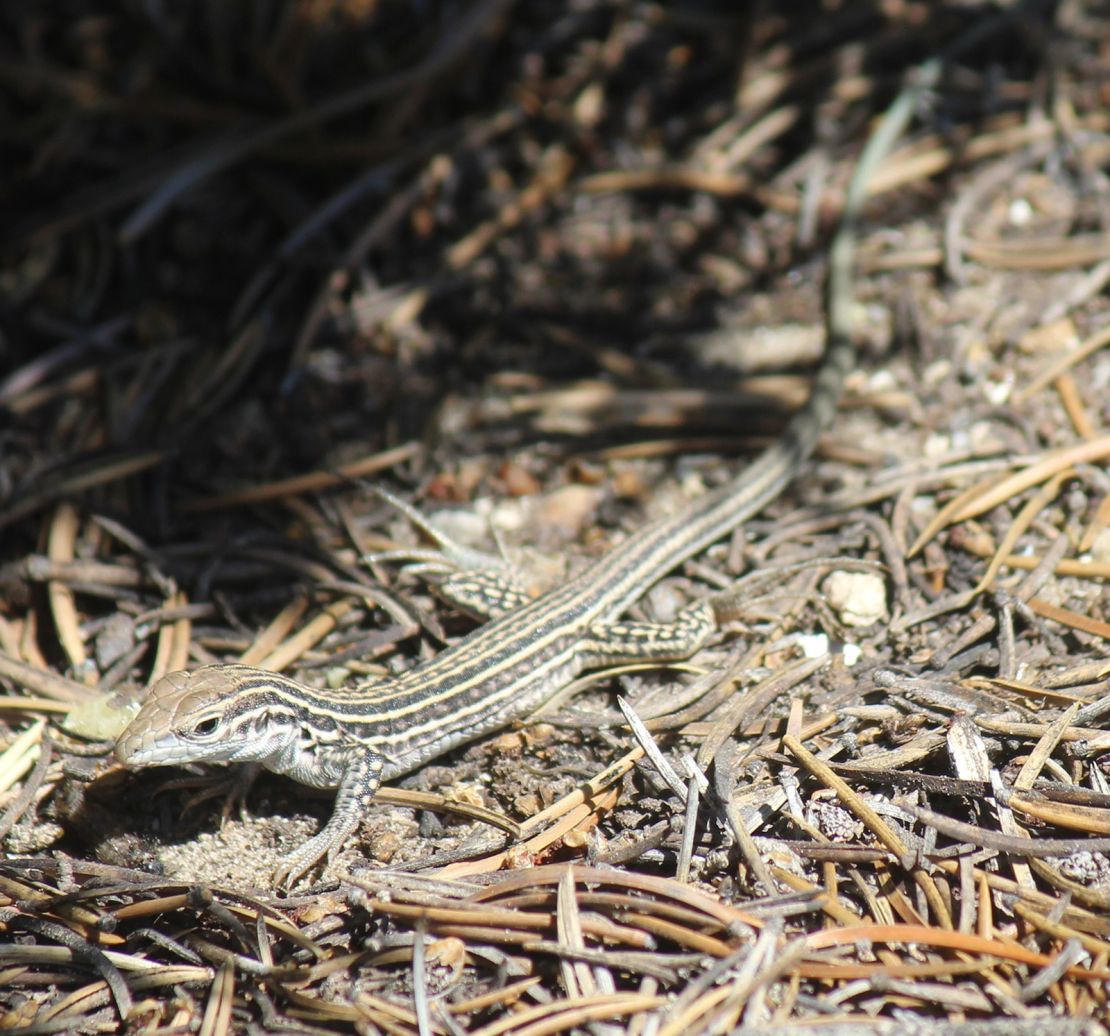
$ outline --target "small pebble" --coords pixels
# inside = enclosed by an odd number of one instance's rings
[[[839,570],[830,574],[824,583],[823,591],[830,606],[836,611],[841,622],[847,626],[860,627],[871,626],[885,618],[887,613],[885,580],[875,573],[851,572]]]

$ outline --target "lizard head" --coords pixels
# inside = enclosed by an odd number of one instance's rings
[[[281,689],[290,683],[287,678],[261,669],[237,665],[212,665],[189,671],[172,672],[152,686],[140,709],[116,741],[115,755],[123,763],[134,766],[167,765],[194,762],[268,762],[287,744],[296,726],[295,711],[286,705]]]

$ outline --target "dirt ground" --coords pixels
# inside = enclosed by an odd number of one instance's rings
[[[15,6],[2,13],[0,205],[0,1027],[35,1032],[558,1033],[1044,1034],[1105,1034],[1110,986],[1110,301],[1110,10],[1105,5],[885,2],[772,4],[472,1],[464,3],[284,2],[268,5]],[[714,642],[687,662],[588,673],[530,719],[437,759],[383,790],[354,839],[290,890],[274,887],[274,866],[326,822],[335,798],[279,776],[197,767],[127,770],[110,753],[130,708],[161,674],[210,663],[244,661],[333,689],[404,671],[474,628],[399,551],[427,550],[428,534],[372,489],[385,487],[458,542],[502,557],[535,593],[587,568],[632,531],[740,472],[805,400],[826,337],[829,251],[864,144],[926,61],[953,53],[936,86],[915,99],[911,124],[871,176],[859,224],[850,312],[860,352],[837,417],[800,475],[760,516],[650,589],[629,614],[665,622],[689,602],[738,585],[742,608]],[[635,736],[617,700],[627,701],[651,735]]]

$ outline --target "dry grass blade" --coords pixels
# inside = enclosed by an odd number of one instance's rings
[[[1065,558],[1058,562],[1054,571],[1057,576],[1071,576],[1092,580],[1100,579],[1105,580],[1110,579],[1110,562],[1102,562],[1095,560],[1073,559]],[[1020,570],[1031,570],[1037,568],[1044,559],[1036,555],[1008,554],[1001,563],[1008,568]],[[986,543],[976,541],[963,544],[964,549],[978,556],[989,557],[992,553]]]
[[[1066,730],[1075,722],[1081,707],[1080,702],[1074,702],[1052,723],[1048,726],[1032,752],[1023,764],[1012,786],[1018,790],[1028,790],[1032,788],[1037,778],[1044,768],[1045,764],[1057,747]]]
[[[305,652],[323,640],[354,607],[350,601],[335,601],[325,606],[322,611],[298,631],[272,650],[261,662],[262,667],[279,673],[301,658]]]
[[[587,1022],[619,1018],[651,1010],[664,1002],[661,997],[621,993],[584,998],[572,1004],[563,1002],[537,1006],[511,1015],[502,1020],[474,1030],[473,1036],[499,1036],[510,1031],[516,1036],[545,1036],[570,1030]]]
[[[333,471],[323,471],[297,476],[271,483],[183,503],[182,509],[198,512],[251,505],[301,494],[317,492],[378,473],[412,458],[420,450],[417,443],[407,443],[338,467]]]
[[[1018,541],[1039,513],[1055,500],[1064,481],[1075,473],[1068,469],[1056,475],[1047,483],[1028,501],[1008,528],[983,576],[975,588],[974,593],[981,593],[993,584],[1000,569]]]
[[[45,721],[40,720],[33,723],[13,740],[0,757],[0,794],[8,791],[31,770],[39,756],[45,729]]]
[[[304,615],[309,605],[309,597],[305,592],[297,595],[279,612],[265,629],[261,631],[247,650],[240,655],[239,662],[245,665],[261,666],[265,660],[291,632]]]
[[[1110,457],[1110,437],[1101,437],[1056,452],[1033,464],[1008,476],[991,479],[960,494],[932,519],[915,541],[908,553],[912,557],[945,526],[966,521],[988,511],[1030,488],[1052,479],[1063,479],[1075,465],[1093,463]],[[1041,506],[1052,498],[1051,494],[1042,502]]]
[[[1069,370],[1110,343],[1110,325],[1097,331],[1071,351],[1057,359],[1018,393],[1017,397],[1018,401],[1028,400]]]
[[[79,934],[67,927],[51,920],[44,920],[27,913],[16,913],[4,920],[4,927],[8,932],[22,931],[49,942],[58,943],[56,959],[67,961],[92,970],[100,977],[109,990],[120,1018],[126,1020],[131,1012],[133,1002],[130,991],[117,966],[117,961],[121,955],[111,955],[93,945]],[[34,954],[44,947],[26,947]],[[6,958],[11,959],[11,954],[5,954]]]
[[[970,934],[919,925],[895,924],[891,925],[865,925],[840,929],[829,929],[805,936],[805,945],[810,951],[863,942],[915,943],[933,947],[946,948],[1042,967],[1052,965],[1054,958],[1029,950],[1022,946]],[[1089,969],[1070,966],[1066,969],[1069,976],[1097,982],[1110,981],[1110,971],[1103,969]]]
[[[920,806],[914,806],[911,810],[920,821],[950,836],[971,845],[990,848],[1019,857],[1029,857],[1031,861],[1037,858],[1066,856],[1081,850],[1100,853],[1110,852],[1110,839],[1091,839],[1085,840],[1071,839],[1031,838],[1025,831],[1017,834],[993,831],[960,821]],[[1031,805],[1033,812],[1029,815],[1036,815],[1041,807],[1018,798],[1025,805]],[[1052,807],[1046,809],[1047,814],[1053,812]],[[1066,811],[1060,811],[1061,816],[1067,816]],[[1013,803],[1012,795],[1008,800]]]
[[[14,525],[56,499],[73,496],[102,485],[111,484],[156,466],[164,461],[164,454],[159,451],[145,451],[92,465],[86,471],[78,471],[37,487],[22,498],[0,508],[0,530]]]
[[[766,1021],[766,1014],[760,993],[784,974],[794,971],[807,949],[801,940],[793,940],[784,947],[778,932],[768,928],[763,931],[743,961],[729,977],[729,981],[704,993],[683,1012],[674,1014],[660,1030],[660,1036],[678,1036],[697,1024],[716,1031],[737,1025],[742,1014],[748,1014],[748,1022]]]
[[[672,901],[697,912],[716,925],[725,927],[738,926],[748,930],[762,928],[762,923],[751,914],[696,889],[671,880],[644,874],[584,866],[576,863],[573,870],[576,882],[587,885],[613,886]],[[499,875],[490,888],[474,894],[469,898],[476,903],[485,902],[522,889],[533,889],[546,884],[555,885],[563,878],[564,868],[560,865],[547,865],[532,868],[525,873]]]
[[[848,786],[846,782],[812,754],[794,736],[783,737],[783,744],[802,764],[808,770],[835,792],[844,805],[863,821],[879,839],[913,874],[915,882],[922,888],[937,919],[944,928],[952,928],[952,922],[947,906],[931,876],[910,862],[907,846],[886,822]]]
[[[515,859],[527,859],[551,846],[571,832],[592,826],[599,814],[609,809],[616,803],[618,796],[611,786],[625,775],[643,755],[642,749],[635,749],[607,767],[595,777],[519,826],[514,836],[524,841],[511,852]],[[500,851],[490,856],[472,861],[448,864],[439,873],[445,878],[458,878],[497,870],[510,858],[509,851]]]
[[[681,799],[686,800],[686,787],[677,773],[664,756],[653,738],[631,706],[623,697],[618,697],[618,704],[640,746],[651,761],[659,775],[672,792]]]
[[[94,692],[84,685],[44,669],[29,664],[0,651],[0,675],[27,689],[59,702],[73,704],[85,702],[91,698]]]
[[[377,801],[414,809],[438,810],[477,820],[506,832],[515,839],[519,839],[524,831],[522,825],[501,814],[478,805],[449,798],[443,795],[398,788],[382,788],[376,797]]]
[[[87,671],[85,665],[87,657],[79,629],[79,622],[73,593],[70,587],[54,579],[47,584],[52,616],[58,633],[59,640],[73,668]],[[49,526],[47,556],[51,562],[64,564],[73,561],[79,519],[77,511],[71,504],[64,503],[59,505]]]
[[[1014,809],[1046,823],[1099,835],[1110,836],[1110,809],[1034,801],[1016,794],[1009,797],[1009,805]],[[1075,850],[1110,852],[1110,844],[1104,839],[1093,847],[1080,840],[1074,843]]]
[[[1028,601],[1029,609],[1043,618],[1049,619],[1066,627],[1085,632],[1106,641],[1110,641],[1110,621],[1101,621],[1034,597]]]
[[[1041,460],[1006,478],[978,495],[974,500],[970,500],[950,518],[950,522],[961,522],[984,513],[1026,490],[1060,474],[1077,465],[1097,462],[1110,457],[1110,437],[1104,436],[1097,439],[1054,452]]]
[[[1110,235],[1077,235],[1069,239],[1059,239],[1042,242],[1003,242],[965,241],[965,247],[968,255],[981,263],[1007,269],[1030,270],[1053,270],[1074,266],[1083,266],[1102,261],[1110,255]]]
[[[229,960],[220,969],[212,986],[198,1032],[200,1036],[226,1036],[231,1031],[230,1026],[235,990],[235,971]]]
[[[432,1030],[425,960],[425,924],[419,920],[414,927],[414,939],[412,957],[413,979],[413,999],[418,1032],[422,1036],[430,1036]]]
[[[586,949],[575,894],[575,887],[572,869],[568,867],[565,875],[558,885],[556,920],[559,943],[572,952]],[[588,965],[569,957],[561,960],[559,965],[564,988],[568,997],[574,999],[596,994],[597,986]]]
[[[23,818],[44,783],[53,755],[51,740],[44,735],[44,724],[40,721],[31,726],[13,745],[14,755],[11,749],[0,756],[0,802],[8,789],[24,776],[26,763],[33,762],[33,768],[18,795],[13,798],[0,816],[0,839],[5,838],[19,820]]]

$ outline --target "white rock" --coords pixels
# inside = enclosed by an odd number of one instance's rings
[[[843,625],[857,627],[871,626],[886,617],[887,613],[885,581],[879,574],[839,570],[830,574],[824,582],[823,591],[829,604],[837,614]]]

